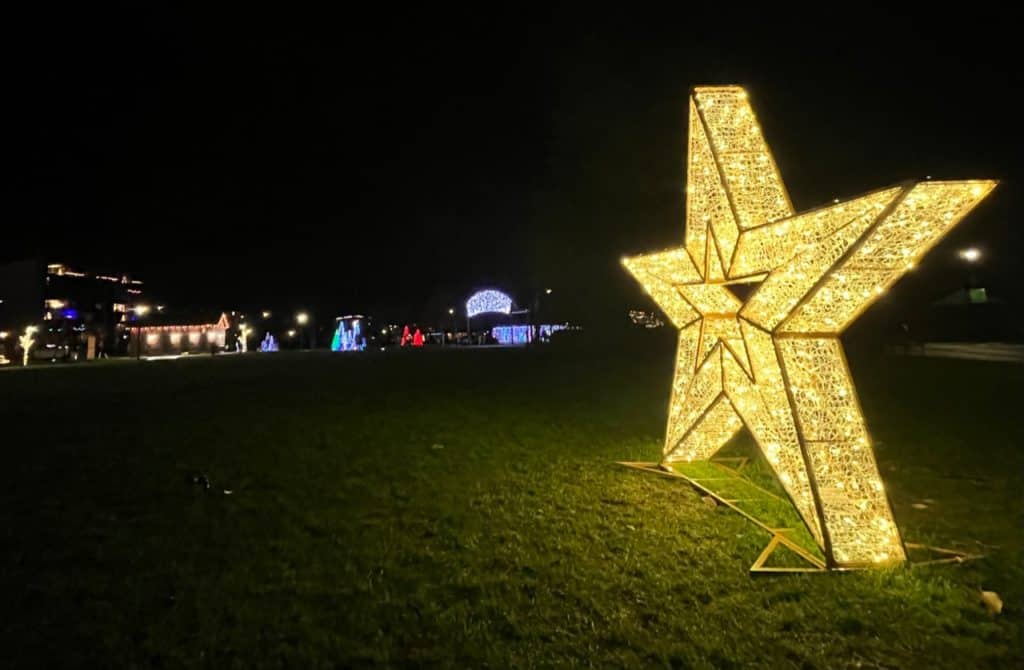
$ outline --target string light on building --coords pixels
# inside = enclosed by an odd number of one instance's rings
[[[623,263],[680,331],[662,463],[710,459],[744,424],[748,428],[832,568],[862,567],[906,560],[905,550],[890,508],[839,337],[843,331],[987,195],[997,184],[989,180],[915,182],[884,189],[797,214],[743,89],[735,86],[695,88],[690,97],[685,240],[681,248],[623,259]],[[744,302],[737,297],[743,284],[754,286]]]
[[[229,323],[227,315],[221,312],[219,318],[210,320],[204,323],[172,323],[137,325],[136,329],[143,346],[136,354],[141,358],[143,354],[148,358],[158,357],[164,355],[178,355],[197,352],[212,347],[220,348],[224,346]]]

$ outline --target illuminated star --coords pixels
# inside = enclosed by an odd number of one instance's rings
[[[838,336],[996,186],[994,181],[930,181],[902,184],[796,215],[742,87],[696,87],[690,96],[685,245],[674,250],[623,259],[626,267],[666,313],[680,333],[662,463],[708,459],[746,425],[832,567],[849,567],[905,560],[905,551],[889,505]],[[739,298],[741,284],[748,288],[746,301]]]

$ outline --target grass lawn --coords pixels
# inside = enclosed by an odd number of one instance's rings
[[[1024,667],[1024,366],[912,358],[851,361],[898,523],[908,540],[986,552],[989,557],[969,564],[842,574],[751,577],[747,571],[769,537],[736,513],[708,506],[685,483],[617,467],[612,461],[657,459],[671,373],[672,351],[624,354],[480,349],[349,355],[287,353],[142,363],[130,361],[0,372],[5,484],[1,490],[3,667],[329,667],[398,666],[501,667],[649,665],[659,667]],[[990,617],[978,601],[980,588],[998,591],[1006,604],[1002,615]]]

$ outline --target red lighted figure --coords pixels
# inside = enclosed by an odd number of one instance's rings
[[[413,336],[412,343],[413,347],[424,347],[424,339],[421,331],[417,328]]]
[[[400,346],[405,347],[412,338],[410,334],[408,325],[404,326],[404,327],[400,342]]]

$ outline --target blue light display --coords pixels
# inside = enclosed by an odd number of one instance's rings
[[[268,332],[260,345],[260,352],[275,352],[279,350],[278,343],[271,333]]]
[[[532,333],[533,327],[529,325],[513,325],[511,326],[499,326],[493,327],[491,333],[493,338],[500,344],[510,345],[511,344],[526,344],[533,340]]]
[[[331,347],[331,351],[363,351],[366,347],[366,340],[361,331],[361,323],[360,319],[351,319],[351,329],[346,328],[346,318],[339,319],[338,327],[334,333],[332,340]]]
[[[534,327],[530,325],[512,325],[510,326],[497,326],[492,328],[491,335],[499,344],[508,345],[528,344],[534,340]],[[548,341],[553,333],[566,328],[564,324],[543,324],[539,326],[540,341]]]

